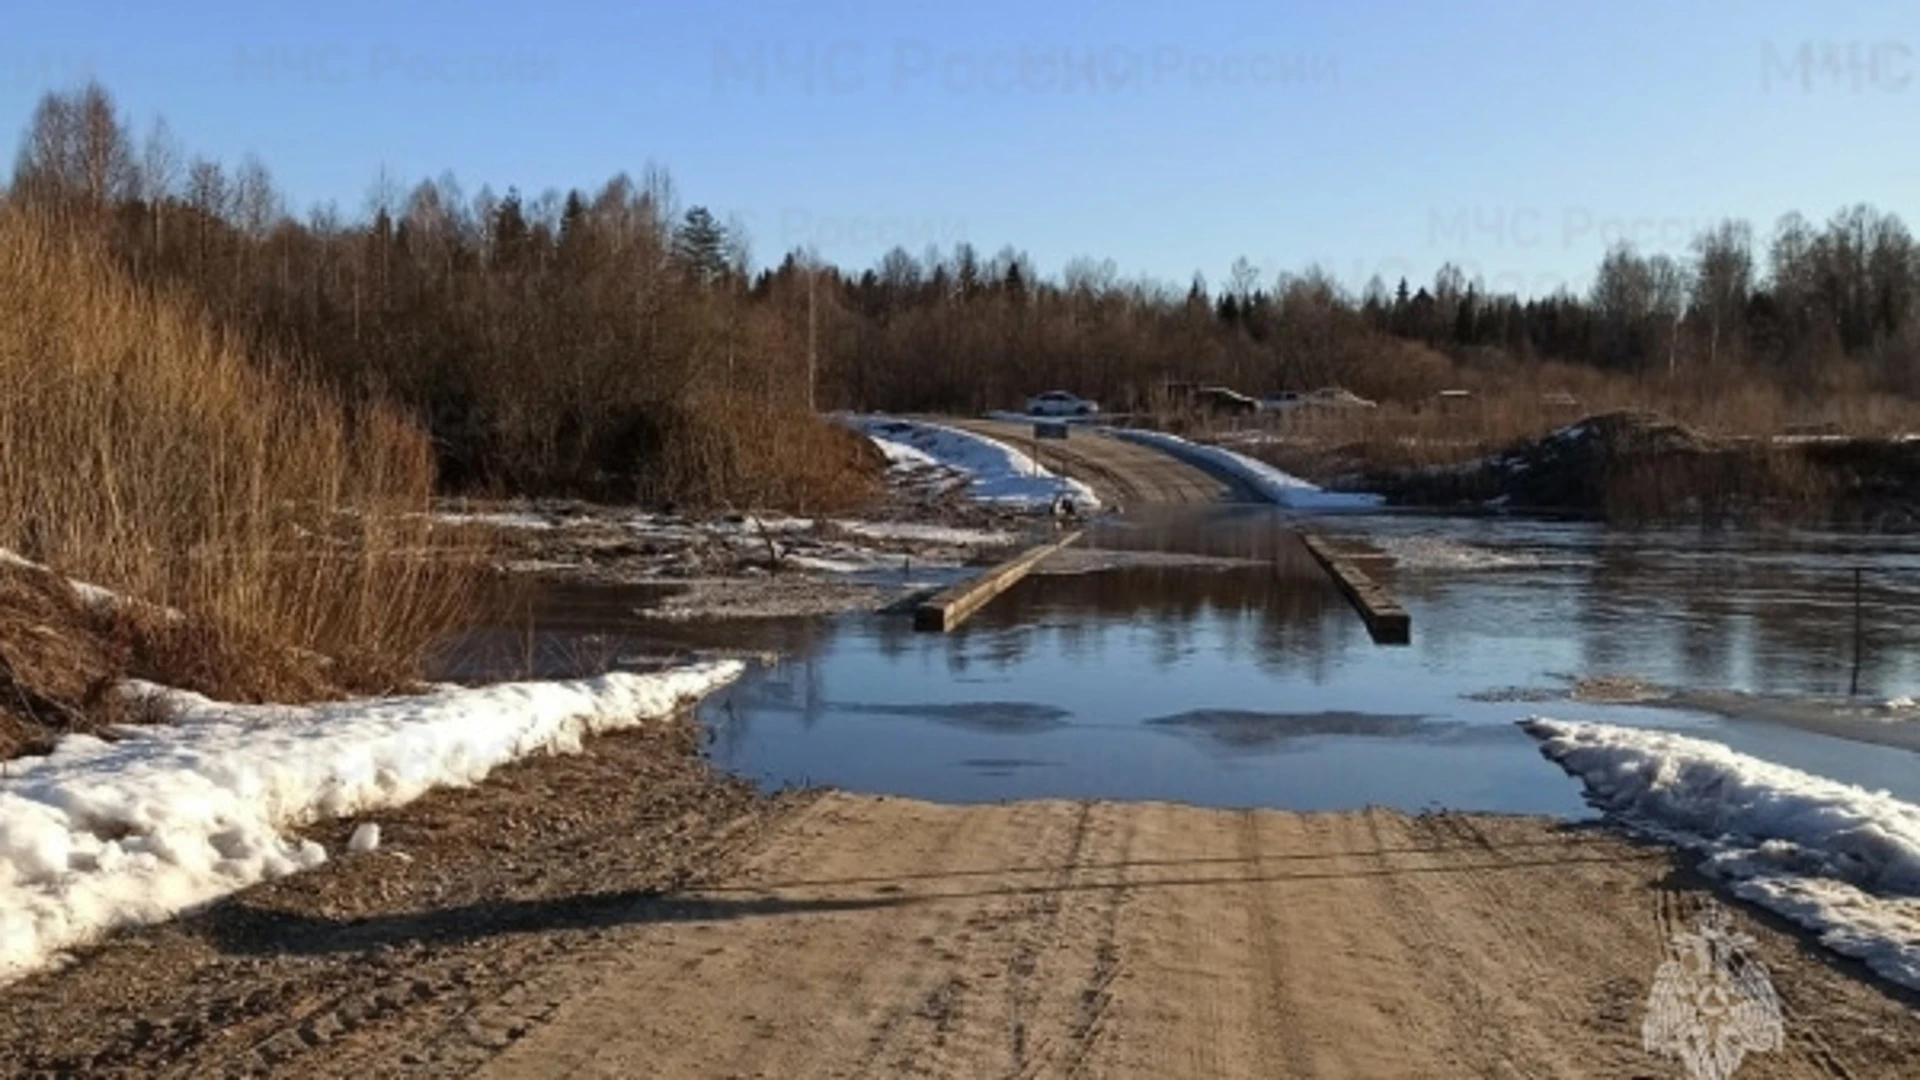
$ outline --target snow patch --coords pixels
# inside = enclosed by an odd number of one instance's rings
[[[939,466],[939,462],[931,455],[910,444],[870,435],[868,436],[880,450],[892,468],[930,468]]]
[[[285,831],[306,823],[401,806],[436,787],[471,785],[508,762],[539,752],[577,752],[586,736],[658,719],[737,677],[744,668],[735,660],[646,674],[619,673],[568,682],[532,682],[300,707],[231,705],[150,684],[128,684],[125,693],[157,702],[174,716],[173,724],[119,728],[112,743],[86,735],[67,735],[48,756],[10,761],[0,785],[0,983],[9,982],[114,928],[163,920],[261,881],[320,865],[327,857],[319,845]]]
[[[128,601],[118,593],[104,587],[74,579],[64,579],[83,604],[100,614],[111,614],[126,605]],[[34,572],[57,576],[49,567],[25,558],[8,549],[0,548],[0,565],[6,565]],[[171,608],[162,609],[165,618],[175,621],[185,618],[182,613]],[[146,606],[135,601],[137,606]]]
[[[875,559],[864,559],[858,560],[798,554],[790,554],[783,559],[786,564],[806,570],[835,575],[853,575],[868,571],[882,565],[898,565],[898,558],[883,563]]]
[[[1881,792],[1872,792],[1735,752],[1722,744],[1673,734],[1608,725],[1533,718],[1521,723],[1546,756],[1583,781],[1590,803],[1629,825],[1703,854],[1702,871],[1726,881],[1735,895],[1779,913],[1817,934],[1827,947],[1861,960],[1885,979],[1920,990],[1920,808]]]
[[[963,474],[968,480],[968,494],[977,501],[1000,504],[1037,512],[1049,510],[1063,497],[1083,512],[1097,511],[1101,504],[1087,484],[1051,473],[1024,453],[996,440],[941,425],[880,415],[841,415],[838,420],[871,439],[891,461],[906,460],[905,451],[912,450],[937,466]]]
[[[557,527],[553,520],[533,513],[512,511],[462,512],[442,511],[428,515],[433,524],[456,527],[473,526],[530,531],[547,531]]]
[[[1269,501],[1286,508],[1316,511],[1360,511],[1376,509],[1384,503],[1384,497],[1375,494],[1330,492],[1268,464],[1221,447],[1199,444],[1168,434],[1137,429],[1109,429],[1114,436],[1154,448],[1201,467],[1228,474],[1248,485]]]
[[[1012,545],[1018,538],[1013,534],[1002,530],[975,529],[906,522],[875,522],[840,520],[833,524],[843,532],[869,539],[902,541],[963,547],[984,547]]]

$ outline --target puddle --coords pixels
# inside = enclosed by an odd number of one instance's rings
[[[1544,760],[1512,722],[1533,713],[1689,731],[1785,764],[1920,800],[1920,764],[1906,750],[1869,746],[1794,727],[1573,693],[1577,686],[1650,684],[1784,695],[1845,694],[1851,675],[1852,567],[1864,567],[1862,690],[1874,701],[1914,691],[1920,669],[1920,539],[1805,533],[1621,532],[1584,524],[1387,517],[1322,522],[1336,539],[1373,542],[1368,565],[1413,615],[1412,647],[1375,647],[1358,618],[1292,538],[1290,520],[1250,507],[1202,514],[1098,526],[1088,538],[1094,548],[1204,556],[1202,561],[1094,557],[1066,574],[1034,574],[950,636],[916,634],[901,616],[853,615],[821,620],[661,625],[635,620],[636,598],[599,590],[542,596],[532,655],[565,674],[569,647],[657,663],[660,656],[776,651],[783,655],[702,706],[717,764],[773,788],[810,783],[957,803],[1052,797],[1167,800],[1207,806],[1349,809],[1367,805],[1586,815],[1575,783]]]

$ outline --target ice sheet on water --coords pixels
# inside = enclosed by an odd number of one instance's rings
[[[1440,537],[1406,536],[1371,537],[1369,541],[1394,559],[1397,566],[1410,570],[1471,571],[1532,567],[1540,565],[1538,557],[1527,553],[1505,552]]]

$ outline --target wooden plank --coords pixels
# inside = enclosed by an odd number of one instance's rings
[[[1033,547],[971,579],[951,586],[919,605],[915,612],[915,628],[919,631],[944,633],[953,630],[973,614],[1018,582],[1044,558],[1078,541],[1083,533],[1076,531],[1061,539]]]
[[[1410,617],[1385,588],[1375,582],[1353,562],[1339,554],[1323,539],[1315,535],[1303,533],[1300,539],[1309,552],[1333,579],[1336,585],[1358,612],[1376,644],[1409,644],[1411,639]]]

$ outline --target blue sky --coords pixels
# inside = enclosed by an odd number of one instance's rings
[[[1584,285],[1609,240],[1679,252],[1692,232],[1722,215],[1750,218],[1763,235],[1789,209],[1821,220],[1844,204],[1867,200],[1920,225],[1920,6],[1910,2],[1564,3],[1459,0],[1449,5],[1275,2],[1144,4],[978,0],[965,4],[709,2],[600,4],[567,0],[516,9],[410,0],[287,5],[201,0],[149,5],[71,2],[17,6],[0,47],[0,113],[15,138],[39,94],[97,76],[141,130],[162,114],[190,150],[230,161],[257,153],[298,211],[325,201],[357,214],[381,168],[409,182],[451,169],[468,190],[589,186],[655,162],[671,171],[684,199],[745,220],[759,263],[806,244],[842,265],[866,266],[896,242],[913,251],[966,239],[988,254],[1012,242],[1052,274],[1077,254],[1114,259],[1122,274],[1220,282],[1240,254],[1271,275],[1317,262],[1356,288],[1374,273],[1423,281],[1449,259],[1495,286],[1531,293]]]

